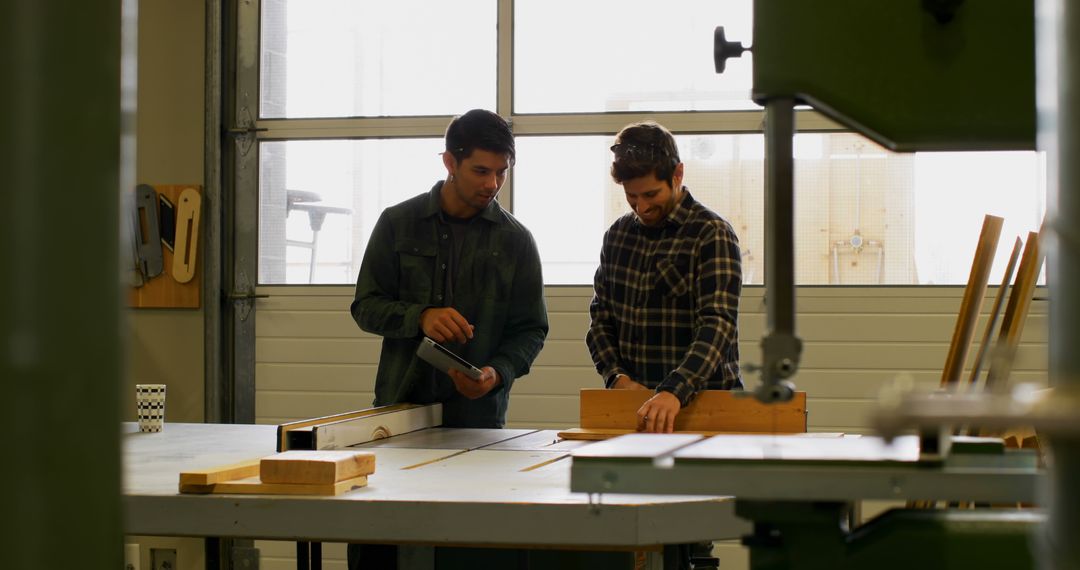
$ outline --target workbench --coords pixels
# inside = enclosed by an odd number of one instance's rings
[[[970,568],[1034,568],[1031,536],[1046,517],[1040,509],[1015,509],[1016,503],[1038,503],[1046,475],[1032,450],[1008,450],[988,438],[960,445],[954,443],[946,457],[922,459],[918,436],[901,436],[890,442],[877,437],[716,436],[709,438],[686,434],[630,434],[573,451],[571,489],[603,495],[605,504],[609,493],[720,493],[736,495],[736,515],[754,523],[754,530],[742,541],[750,550],[750,568],[771,570],[895,568],[947,569]],[[1007,508],[951,509],[894,509],[860,526],[855,508],[865,499],[959,501],[1011,506]]]
[[[184,495],[178,493],[179,472],[235,463],[274,454],[276,425],[168,424],[161,433],[139,433],[125,423],[123,512],[128,535],[244,538],[337,542],[359,542],[457,546],[532,547],[598,550],[646,550],[660,545],[734,538],[747,533],[749,525],[735,516],[732,497],[622,494],[604,494],[602,506],[591,502],[588,494],[570,491],[570,449],[583,447],[587,442],[556,441],[555,431],[518,429],[466,429],[432,428],[356,446],[376,454],[376,470],[366,486],[335,497],[298,496]]]

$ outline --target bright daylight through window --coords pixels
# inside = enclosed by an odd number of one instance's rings
[[[750,40],[750,1],[681,1],[655,11],[655,3],[620,0],[514,0],[511,55],[499,53],[498,3],[494,0],[364,2],[263,0],[260,117],[280,120],[280,132],[287,133],[292,121],[337,116],[339,137],[321,140],[273,140],[260,143],[259,283],[264,284],[353,284],[371,231],[381,209],[424,191],[446,174],[438,156],[443,142],[436,132],[411,130],[421,116],[449,117],[475,107],[494,109],[501,90],[512,90],[513,118],[528,118],[534,131],[517,136],[518,161],[503,193],[512,193],[513,212],[536,236],[548,285],[590,285],[604,229],[628,208],[621,190],[609,176],[612,138],[612,131],[610,114],[618,113],[620,125],[661,112],[696,111],[705,134],[676,134],[691,193],[730,221],[741,239],[746,284],[764,282],[763,137],[733,120],[761,109],[750,101],[750,56],[730,62],[724,75],[712,72],[712,29],[724,24],[730,37]],[[1045,167],[1040,156],[1032,152],[895,154],[858,135],[838,131],[796,135],[796,279],[802,285],[904,285],[965,283],[984,213],[1005,217],[1004,237],[1039,229],[1045,207]],[[375,119],[393,128],[394,138],[365,136],[365,126]],[[510,57],[512,81],[498,81],[497,62]],[[991,280],[999,279],[1009,252],[1002,247]]]

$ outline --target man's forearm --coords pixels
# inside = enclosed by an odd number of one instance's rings
[[[546,326],[533,328],[516,333],[504,338],[488,363],[498,372],[502,380],[502,386],[509,388],[515,379],[528,373],[532,363],[538,355],[543,346],[546,335]]]
[[[419,323],[420,315],[429,305],[410,303],[373,295],[367,295],[357,298],[352,307],[352,314],[359,327],[364,331],[389,338],[407,338],[419,335],[420,331]]]

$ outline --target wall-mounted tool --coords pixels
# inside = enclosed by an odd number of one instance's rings
[[[159,219],[161,244],[173,252],[176,233],[176,208],[172,201],[163,194],[159,194]]]
[[[185,283],[194,278],[201,206],[201,196],[195,188],[186,188],[180,193],[176,222],[176,232],[172,270],[173,278],[180,283]]]
[[[144,279],[149,279],[161,274],[163,270],[163,260],[158,219],[157,194],[153,187],[149,185],[141,184],[136,187],[136,206],[134,214],[135,241],[138,258],[139,267]]]

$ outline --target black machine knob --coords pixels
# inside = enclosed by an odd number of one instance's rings
[[[725,69],[727,59],[740,57],[744,51],[750,51],[751,48],[743,46],[741,42],[727,40],[723,26],[717,26],[714,32],[714,62],[716,74],[723,73]]]

